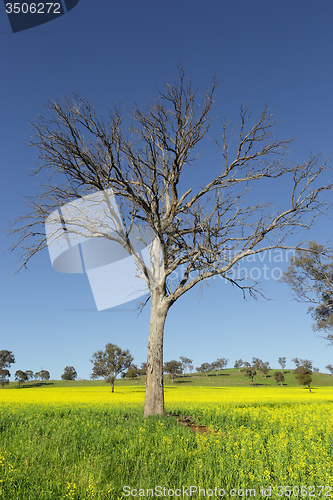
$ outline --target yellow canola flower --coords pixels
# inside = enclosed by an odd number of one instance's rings
[[[220,405],[261,405],[287,403],[317,403],[333,400],[333,387],[325,387],[313,388],[311,393],[306,389],[296,387],[186,387],[174,385],[165,387],[165,398],[166,408],[175,406],[184,407],[190,404],[200,405],[204,404],[213,406]],[[78,405],[82,405],[94,407],[101,405],[111,407],[125,408],[131,405],[144,405],[145,387],[131,386],[124,386],[116,387],[115,392],[111,393],[109,385],[104,386],[68,387],[47,387],[33,388],[29,390],[6,389],[0,392],[0,399],[1,405],[11,405],[15,404],[21,406],[29,405],[56,406],[60,407]]]

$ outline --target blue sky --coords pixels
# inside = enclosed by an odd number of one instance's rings
[[[25,145],[33,131],[28,122],[46,113],[42,106],[48,99],[60,99],[76,91],[83,97],[95,102],[99,110],[120,102],[126,110],[135,102],[141,106],[175,75],[177,63],[182,63],[186,73],[203,91],[209,85],[213,73],[223,80],[214,114],[237,123],[240,104],[250,102],[254,117],[258,116],[264,104],[275,110],[279,122],[275,132],[282,139],[295,137],[293,160],[305,161],[310,151],[332,154],[333,4],[326,1],[290,0],[239,0],[140,2],[134,0],[96,2],[81,0],[76,7],[60,18],[36,28],[13,34],[3,6],[0,10],[1,112],[1,225],[5,230],[10,220],[26,212],[20,194],[34,195],[36,184],[28,174],[33,167],[37,152]],[[115,308],[97,312],[86,275],[62,274],[52,269],[48,253],[45,249],[31,260],[27,270],[14,275],[17,266],[14,254],[1,254],[1,326],[0,349],[12,350],[17,358],[11,374],[18,369],[49,370],[52,378],[59,379],[66,365],[74,365],[80,378],[89,378],[92,366],[90,361],[92,354],[110,342],[131,350],[137,364],[146,360],[149,322],[149,305],[139,316],[134,301]],[[285,254],[282,262],[275,262],[273,253],[264,262],[251,263],[262,270],[265,263],[269,269],[264,284],[269,301],[244,300],[240,291],[218,279],[198,297],[199,288],[186,294],[171,308],[166,322],[164,360],[177,359],[182,355],[193,358],[194,367],[221,357],[230,358],[230,367],[238,357],[250,361],[253,356],[267,360],[275,369],[278,357],[286,355],[288,367],[292,367],[291,357],[309,358],[322,372],[328,363],[333,363],[333,351],[310,330],[312,322],[305,305],[292,300],[289,288],[272,277],[287,265]],[[196,167],[208,175],[221,161],[206,141]],[[306,237],[323,243],[332,236],[332,229],[328,222],[321,221]],[[285,199],[287,186],[280,183],[275,190],[264,192],[263,196]],[[5,250],[10,243],[2,232],[0,249]],[[198,179],[198,170],[193,171],[193,180]]]

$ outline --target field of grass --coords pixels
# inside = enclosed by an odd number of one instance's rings
[[[165,387],[166,416],[143,419],[144,387],[119,385],[113,395],[107,385],[66,386],[61,382],[58,387],[47,386],[16,390],[0,390],[0,500],[73,500],[143,498],[190,498],[212,497],[217,498],[286,498],[293,489],[292,497],[333,498],[333,419],[333,388],[314,385],[312,393],[300,387],[197,387],[174,383]],[[198,425],[208,426],[205,433],[195,432],[179,423],[179,418],[169,413],[191,416]],[[283,493],[279,486],[290,487]]]

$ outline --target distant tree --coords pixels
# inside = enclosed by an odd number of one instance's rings
[[[25,372],[21,370],[17,370],[15,374],[15,380],[19,382],[19,387],[20,387],[22,383],[26,382],[28,380],[28,376],[27,376],[26,372]]]
[[[254,384],[254,378],[257,374],[257,371],[260,367],[262,363],[263,363],[261,359],[254,357],[252,359],[252,366],[249,362],[244,362],[244,364],[245,368],[241,371],[244,371],[244,375],[249,378],[251,379],[251,382],[253,386]]]
[[[263,373],[265,380],[269,372],[270,368],[269,362],[262,362],[259,367],[259,370]]]
[[[318,367],[313,367],[312,369],[313,373],[319,373],[320,371]]]
[[[15,358],[12,352],[12,351],[5,350],[1,350],[0,353],[0,370],[7,369],[8,367],[9,369],[11,364],[15,363]]]
[[[213,363],[214,367],[214,368],[216,371],[216,375],[218,375],[218,370],[223,370],[227,365],[229,361],[229,359],[223,358],[219,358],[218,360]]]
[[[141,366],[138,372],[139,375],[146,375],[147,369],[147,363],[145,362],[140,364],[142,365]]]
[[[295,255],[291,259],[291,263],[287,270],[283,276],[282,280],[290,285],[299,301],[306,302],[314,305],[308,308],[314,320],[313,329],[316,331],[323,331],[327,334],[325,338],[333,345],[333,251],[313,241],[309,241],[307,249],[297,250]]]
[[[216,370],[216,375],[218,375],[218,371],[217,362],[212,362],[210,365],[210,371],[212,371]]]
[[[27,379],[28,381],[33,380],[34,376],[34,374],[32,370],[26,370],[25,373],[26,373],[28,378]]]
[[[312,371],[310,368],[306,368],[306,367],[301,365],[296,368],[295,373],[295,378],[299,380],[299,382],[302,386],[304,389],[304,386],[308,386],[309,390],[310,393],[311,391],[311,387],[310,387],[312,380],[312,376],[311,378]]]
[[[180,356],[181,366],[182,364],[182,370],[184,374],[185,376],[187,372],[187,370],[193,361],[192,359],[182,356]]]
[[[4,385],[9,384],[9,378],[11,375],[8,369],[0,369],[0,382],[3,389],[4,387]]]
[[[34,378],[36,381],[40,380],[40,372],[35,372],[34,377]]]
[[[255,377],[257,373],[256,368],[255,366],[250,366],[243,369],[244,373],[245,376],[251,379],[251,382],[253,386],[254,384],[254,377]]]
[[[333,374],[333,366],[330,364],[329,364],[325,366],[325,370],[326,368],[329,372],[330,371],[331,374]]]
[[[279,357],[278,359],[278,363],[280,364],[282,371],[283,374],[284,372],[284,370],[286,366],[286,357]],[[278,373],[277,371],[276,373]]]
[[[64,372],[61,376],[62,379],[65,380],[75,380],[77,377],[77,373],[74,367],[72,366],[66,366],[64,370]]]
[[[50,373],[46,370],[42,369],[39,373],[39,376],[41,381],[45,381],[50,379]]]
[[[131,364],[128,369],[126,373],[126,378],[133,380],[133,379],[137,378],[139,373],[139,369],[137,365]],[[125,373],[124,371],[123,373]]]
[[[239,370],[239,372],[241,372],[241,368],[244,364],[244,361],[241,359],[237,360],[236,360],[234,364],[234,368],[240,369]]]
[[[292,362],[294,362],[296,366],[296,367],[300,366],[301,362],[298,358],[292,358]]]
[[[307,359],[300,359],[299,362],[299,366],[301,366],[307,369],[313,370],[312,369],[312,361]]]
[[[193,369],[194,368],[192,364],[190,364],[188,368],[189,368],[189,372],[192,373]]]
[[[284,380],[285,382],[285,378],[283,372],[275,371],[274,375],[275,381],[281,385],[282,387]]]
[[[204,372],[207,377],[208,375],[208,374],[212,369],[213,367],[211,363],[202,363],[200,367],[196,367],[196,371],[199,372]]]
[[[174,379],[176,376],[181,374],[182,372],[182,365],[181,361],[172,360],[165,363],[164,362],[163,372],[169,374],[171,379],[171,383],[173,383]]]
[[[96,378],[103,377],[107,383],[111,383],[111,392],[114,393],[114,385],[116,377],[125,370],[127,370],[132,363],[134,358],[133,357],[128,350],[123,350],[116,345],[109,343],[105,347],[105,351],[100,350],[93,354],[91,362],[93,363],[92,377]]]
[[[263,362],[260,358],[253,357],[252,360],[252,367],[255,367],[256,369],[260,369],[259,368]]]

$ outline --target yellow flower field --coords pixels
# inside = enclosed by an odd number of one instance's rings
[[[165,402],[167,406],[179,405],[180,402],[186,404],[196,403],[213,405],[220,404],[258,404],[307,403],[333,401],[333,387],[327,387],[313,388],[311,393],[306,389],[298,387],[187,387],[173,385],[165,387]],[[25,405],[37,404],[57,406],[80,404],[92,406],[101,404],[120,407],[131,404],[143,404],[145,391],[144,387],[123,386],[115,388],[115,393],[111,393],[109,385],[92,387],[41,387],[37,389],[22,390],[0,390],[0,399],[2,406],[6,404]]]
[[[264,498],[333,498],[333,387],[313,388],[312,393],[299,387],[221,387],[185,387],[173,385],[165,388],[166,413],[190,415],[197,423],[206,425],[210,432],[201,434],[179,424],[175,415],[142,419],[145,387],[117,387],[112,395],[109,386],[56,388],[48,387],[0,391],[0,500],[64,500],[119,499],[145,497],[179,498],[176,493],[193,486],[190,497],[204,498],[197,488],[205,489],[205,496],[220,498],[244,498],[248,496]],[[162,490],[154,490],[161,485]],[[185,493],[181,498],[189,498]]]

